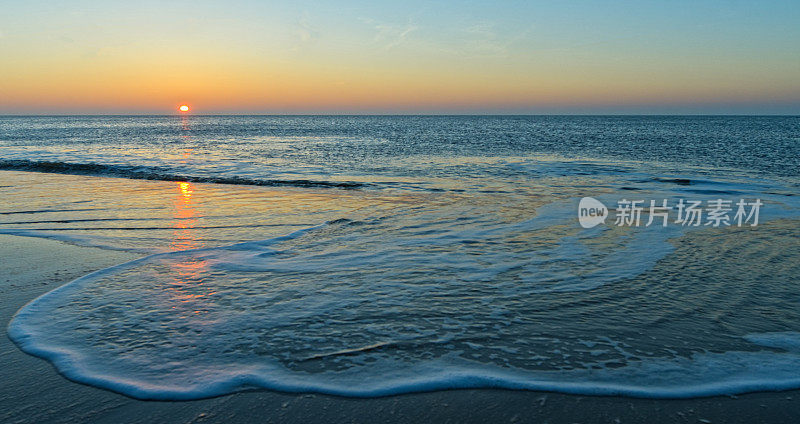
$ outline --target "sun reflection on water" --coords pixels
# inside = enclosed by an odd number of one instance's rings
[[[176,229],[172,233],[173,239],[170,245],[170,250],[176,251],[193,249],[206,247],[194,228],[202,216],[198,210],[195,197],[195,188],[193,184],[188,182],[178,182],[179,194],[173,201],[174,209],[172,227]]]
[[[183,260],[171,262],[173,280],[168,285],[168,289],[171,293],[171,300],[177,303],[172,308],[177,310],[185,317],[195,314],[201,314],[207,311],[207,296],[214,294],[214,291],[204,287],[204,275],[208,269],[208,261],[188,254]],[[178,182],[178,193],[173,202],[174,207],[172,227],[176,230],[172,232],[173,238],[170,244],[170,251],[182,251],[203,248],[205,244],[195,228],[199,220],[203,217],[197,206],[198,204],[195,185],[189,182]]]

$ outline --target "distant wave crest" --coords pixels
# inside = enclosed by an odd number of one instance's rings
[[[65,174],[74,175],[85,175],[106,176],[144,180],[179,181],[202,183],[265,186],[319,187],[324,188],[356,189],[368,187],[370,183],[347,181],[335,181],[300,179],[257,179],[235,176],[199,176],[177,174],[161,168],[141,166],[111,165],[92,163],[75,163],[14,159],[16,160],[0,160],[0,170],[10,170]]]

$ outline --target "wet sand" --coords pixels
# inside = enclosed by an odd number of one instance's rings
[[[581,396],[525,391],[489,390],[458,390],[411,394],[371,399],[358,399],[312,394],[288,394],[265,391],[251,391],[204,400],[179,402],[141,401],[107,391],[69,381],[58,374],[48,362],[21,352],[5,335],[0,341],[0,423],[85,422],[110,423],[143,422],[295,422],[302,423],[325,422],[486,422],[613,423],[617,422],[682,423],[779,423],[800,422],[800,391],[757,393],[736,396],[675,400],[666,400]],[[136,258],[135,254],[75,246],[56,241],[16,236],[0,235],[0,319],[4,328],[17,310],[32,299],[87,273]]]

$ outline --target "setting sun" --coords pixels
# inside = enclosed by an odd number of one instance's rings
[[[189,111],[189,107],[186,105],[181,105],[179,108],[180,111],[183,112],[187,112]]]

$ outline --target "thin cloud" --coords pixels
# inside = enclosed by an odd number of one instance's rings
[[[510,36],[504,36],[499,34],[496,30],[496,24],[491,22],[480,22],[467,27],[463,30],[466,34],[463,54],[468,56],[477,57],[510,57],[509,49],[513,44],[525,39],[529,35],[531,27]]]
[[[375,33],[372,43],[382,49],[389,50],[394,48],[406,42],[410,34],[419,29],[419,27],[413,23],[410,18],[406,24],[399,25],[381,22],[368,18],[361,18],[360,20],[374,29]]]
[[[307,43],[317,39],[320,37],[320,32],[311,25],[309,19],[309,15],[305,11],[298,21],[296,25],[297,28],[296,33],[299,39],[303,43]]]

